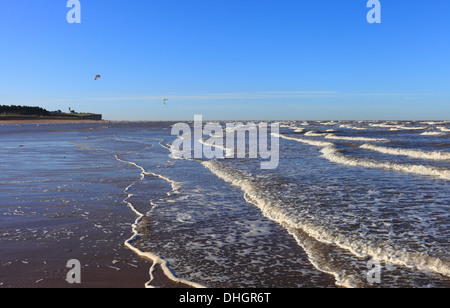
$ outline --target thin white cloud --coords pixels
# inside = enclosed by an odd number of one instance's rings
[[[114,102],[147,101],[158,101],[166,98],[170,100],[179,100],[177,101],[190,100],[202,101],[223,100],[227,99],[238,100],[255,100],[272,99],[305,98],[321,98],[326,97],[331,98],[359,96],[361,97],[382,96],[415,96],[418,94],[404,93],[345,93],[333,91],[267,91],[263,92],[247,92],[225,93],[192,94],[166,95],[155,95],[133,96],[103,97],[95,97],[80,99],[83,101],[105,101]]]
[[[112,97],[103,97],[87,98],[83,100],[96,101],[139,101],[160,100],[166,98],[176,100],[212,100],[235,99],[241,99],[245,100],[279,98],[294,98],[317,97],[329,96],[337,94],[337,92],[327,91],[314,91],[310,92],[298,91],[275,91],[271,92],[264,92],[242,93],[220,93],[208,94],[168,95],[134,96]]]
[[[356,96],[414,96],[418,94],[408,93],[353,93],[347,95]]]

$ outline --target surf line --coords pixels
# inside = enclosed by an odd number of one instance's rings
[[[133,195],[128,191],[138,182],[144,180],[146,175],[154,176],[162,179],[170,183],[174,192],[177,188],[177,183],[161,175],[146,171],[143,167],[138,165],[134,162],[124,160],[119,157],[119,155],[114,155],[116,160],[122,163],[131,165],[141,170],[140,179],[136,180],[125,189],[124,192],[127,196],[123,201],[137,216],[137,218],[132,226],[133,235],[124,242],[125,246],[137,254],[139,256],[151,260],[153,264],[149,271],[150,279],[145,285],[146,288],[156,288],[150,284],[155,278],[153,274],[159,264],[167,278],[176,283],[181,283],[196,288],[206,288],[199,284],[176,277],[169,267],[168,262],[156,255],[149,252],[145,252],[130,244],[140,235],[137,230],[139,223],[145,215],[141,213],[134,207],[132,203],[128,201]],[[171,192],[166,193],[170,196]]]
[[[322,148],[321,152],[323,157],[329,161],[339,164],[350,166],[361,167],[375,169],[381,169],[401,172],[435,177],[446,180],[450,180],[450,172],[449,170],[423,165],[408,165],[386,162],[379,162],[368,160],[354,158],[342,153],[333,143],[329,142],[309,139],[289,137],[282,134],[278,134],[279,137],[288,140],[296,141],[300,143],[304,143]]]

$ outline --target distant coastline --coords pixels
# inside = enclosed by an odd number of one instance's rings
[[[1,120],[0,118],[0,125],[7,125],[26,124],[53,124],[64,123],[68,124],[85,123],[99,123],[106,122],[103,120],[87,120],[79,119],[81,120],[69,119],[56,119],[52,118],[54,119],[42,119],[36,120],[38,119],[30,120],[25,119],[19,120]]]
[[[48,111],[40,107],[18,106],[0,106],[0,123],[3,122],[7,123],[16,122],[38,122],[59,121],[63,122],[68,121],[102,121],[102,114],[86,113],[78,113],[73,110],[69,109],[69,113],[62,112],[61,110],[55,111]]]

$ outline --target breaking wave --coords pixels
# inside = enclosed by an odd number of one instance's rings
[[[442,152],[424,151],[418,150],[404,149],[385,147],[378,146],[370,144],[365,144],[360,147],[364,149],[375,151],[386,154],[395,155],[407,156],[413,158],[433,160],[450,160],[450,152]]]
[[[374,161],[370,160],[362,159],[348,155],[342,153],[333,143],[302,138],[290,137],[280,134],[277,135],[280,137],[286,139],[308,144],[313,146],[324,147],[321,151],[323,157],[332,162],[345,165],[352,166],[390,170],[403,172],[437,177],[446,180],[450,180],[450,170],[430,166],[418,165],[410,165],[387,162]]]
[[[450,180],[450,170],[421,165],[410,165],[387,162],[382,162],[359,159],[348,155],[343,154],[341,151],[334,147],[327,147],[323,149],[322,148],[321,152],[325,158],[332,162],[345,165],[351,166],[355,166],[367,168],[373,168],[390,170],[403,172],[437,177],[446,180]]]
[[[287,229],[299,242],[306,252],[311,262],[317,269],[335,276],[337,285],[348,287],[354,287],[358,285],[352,277],[346,277],[346,275],[338,271],[332,272],[325,266],[321,266],[318,260],[325,258],[322,252],[311,249],[313,245],[302,243],[303,241],[296,236],[298,230],[318,242],[336,247],[359,258],[371,257],[372,259],[391,263],[411,268],[415,268],[425,272],[435,272],[450,277],[450,268],[449,264],[436,257],[434,257],[418,252],[410,252],[398,247],[392,246],[380,247],[374,242],[367,240],[363,237],[351,236],[345,232],[341,234],[336,230],[325,225],[319,225],[304,218],[296,211],[293,212],[272,194],[264,186],[259,183],[251,176],[231,168],[225,166],[217,161],[202,162],[204,166],[217,176],[232,185],[241,189],[244,193],[246,200],[259,208],[265,216],[277,222]],[[337,155],[328,147],[324,149],[325,155]]]
[[[426,136],[434,136],[445,135],[445,132],[428,131],[429,132],[425,132],[421,133],[421,135]]]

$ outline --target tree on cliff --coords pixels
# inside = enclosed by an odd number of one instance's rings
[[[28,115],[47,116],[51,114],[51,113],[45,109],[44,109],[40,107],[17,106],[11,105],[13,106],[7,106],[3,105],[1,106],[0,107],[0,114],[13,115]]]

